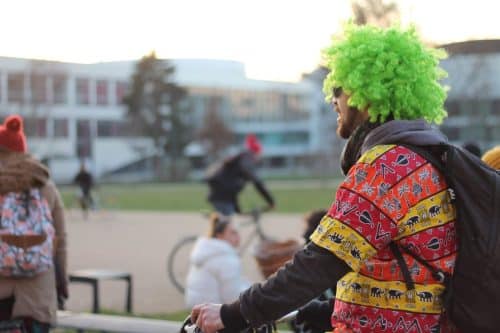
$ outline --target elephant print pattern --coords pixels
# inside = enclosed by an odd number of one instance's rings
[[[337,294],[332,321],[334,325],[342,325],[354,332],[430,332],[439,326],[444,286],[434,279],[428,269],[408,255],[402,254],[415,283],[415,290],[408,291],[396,260],[387,247],[391,241],[410,249],[425,260],[444,271],[452,273],[457,249],[455,223],[455,211],[450,202],[446,184],[441,174],[424,158],[405,147],[393,145],[379,145],[367,151],[351,169],[347,177],[338,189],[335,201],[311,238],[315,244],[328,250],[348,264],[353,269],[337,283]]]

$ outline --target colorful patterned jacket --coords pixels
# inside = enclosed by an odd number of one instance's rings
[[[445,181],[438,171],[422,157],[403,146],[389,145],[378,145],[366,152],[350,170],[348,176],[338,189],[335,201],[311,239],[317,245],[330,251],[347,263],[354,271],[344,276],[338,283],[332,325],[349,327],[355,332],[440,332],[443,286],[431,276],[431,272],[410,256],[403,255],[416,285],[416,292],[408,292],[400,269],[395,258],[388,245],[391,241],[407,248],[436,267],[451,273],[454,265],[456,251],[455,210],[450,202]]]
[[[446,137],[424,121],[390,121],[370,130],[359,147],[355,149],[354,165],[348,167],[348,176],[338,189],[335,201],[312,237],[312,242],[296,254],[292,262],[263,284],[256,284],[240,295],[239,301],[221,307],[221,315],[224,325],[249,324],[255,327],[275,319],[304,304],[337,281],[337,297],[332,322],[335,332],[399,332],[418,333],[451,332],[446,323],[441,323],[443,285],[434,280],[428,270],[409,256],[404,256],[416,285],[416,293],[408,293],[400,269],[389,248],[391,241],[407,247],[422,258],[448,272],[453,270],[456,249],[455,210],[446,194],[447,187],[442,175],[423,158],[403,146],[395,146],[394,142],[412,145],[437,145],[447,141]]]

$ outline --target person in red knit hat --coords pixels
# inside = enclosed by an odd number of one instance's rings
[[[62,199],[55,185],[51,180],[47,168],[37,160],[27,153],[28,149],[23,127],[23,118],[17,115],[12,115],[7,117],[0,127],[0,203],[0,215],[5,218],[0,219],[0,296],[0,321],[19,320],[23,323],[26,332],[49,332],[50,326],[55,323],[58,304],[62,306],[63,300],[68,297],[66,266],[66,240],[65,223]],[[21,273],[15,270],[17,266],[12,266],[11,254],[17,252],[21,243],[25,252],[38,246],[43,248],[49,235],[53,235],[58,241],[52,242],[53,250],[53,256],[48,258],[45,263],[44,269],[34,268],[34,274],[22,278],[18,277]],[[26,204],[20,198],[26,197],[27,192],[30,196],[29,213],[34,208],[37,214],[50,209],[49,219],[27,218],[23,225],[27,225],[32,222],[34,226],[39,226],[46,232],[41,234],[44,238],[36,241],[27,234],[23,234],[22,230],[18,228],[18,218],[26,208]],[[4,213],[8,208],[12,214]],[[20,235],[12,230],[21,231]],[[27,248],[26,241],[31,241]],[[16,197],[15,201],[9,200]],[[16,206],[21,207],[17,211]]]
[[[242,213],[238,201],[238,195],[243,189],[245,185],[248,181],[252,182],[257,190],[266,201],[270,209],[274,207],[275,203],[271,194],[261,179],[257,176],[256,171],[258,162],[262,153],[262,145],[255,134],[249,134],[245,140],[245,150],[222,161],[216,168],[212,168],[205,179],[209,186],[209,191],[208,200],[218,213],[225,215],[231,215],[235,213]]]
[[[27,152],[27,147],[26,138],[24,134],[23,127],[23,121],[21,117],[17,115],[12,115],[5,118],[4,124],[0,125],[0,145],[8,150],[15,152],[19,152],[23,153]]]
[[[253,153],[259,157],[262,152],[262,146],[260,142],[257,137],[253,134],[248,134],[245,140],[245,142],[246,148]]]

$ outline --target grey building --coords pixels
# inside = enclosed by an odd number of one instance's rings
[[[449,115],[441,127],[444,132],[452,142],[459,144],[470,141],[478,142],[483,151],[495,145],[500,144],[500,40],[476,40],[449,44],[441,46],[448,52],[449,57],[441,62],[442,67],[450,74],[443,82],[451,88],[449,92],[445,107]]]

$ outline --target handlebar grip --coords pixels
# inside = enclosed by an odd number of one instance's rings
[[[190,315],[189,317],[187,317],[182,326],[180,333],[203,333],[200,328],[199,328],[194,324],[191,321]],[[289,322],[296,318],[297,314],[298,314],[298,310],[295,310],[291,312],[276,320],[275,323]]]
[[[293,320],[297,317],[298,311],[299,310],[295,310],[285,315],[277,320],[276,319],[276,323],[288,322]]]

